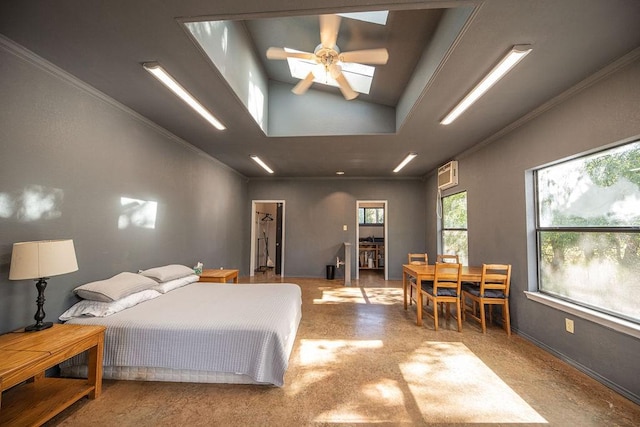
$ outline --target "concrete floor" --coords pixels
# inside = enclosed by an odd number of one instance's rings
[[[75,426],[209,426],[259,425],[265,426],[460,425],[467,424],[585,426],[640,426],[640,407],[515,334],[510,337],[498,326],[490,326],[486,335],[482,334],[478,324],[469,320],[464,323],[462,333],[457,333],[455,320],[443,321],[438,332],[434,332],[429,317],[421,328],[415,325],[415,305],[407,311],[403,310],[401,281],[382,281],[379,276],[364,274],[347,289],[339,281],[288,278],[284,281],[299,284],[303,291],[303,316],[283,387],[240,385],[105,381],[102,396],[94,401],[83,399],[52,420],[48,425]],[[252,281],[274,280],[278,278],[258,275]]]

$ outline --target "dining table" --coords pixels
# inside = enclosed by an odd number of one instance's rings
[[[403,288],[404,308],[406,311],[411,302],[408,298],[408,290],[410,286],[410,278],[414,278],[419,285],[424,280],[429,281],[433,281],[435,277],[435,266],[426,264],[403,264]],[[469,282],[480,283],[482,275],[482,266],[462,266],[461,280],[465,282]],[[417,315],[417,325],[422,327],[422,295],[419,290],[416,295]]]

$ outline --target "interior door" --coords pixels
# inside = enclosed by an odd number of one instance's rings
[[[283,228],[283,203],[277,203],[276,210],[276,248],[275,259],[276,257],[275,266],[275,275],[282,275],[282,250]]]
[[[284,275],[285,267],[284,269],[285,259],[284,255],[285,245],[285,202],[282,200],[252,200],[251,229],[251,246],[250,275],[254,276],[256,272],[262,273],[269,272],[278,275]],[[274,260],[273,264],[269,260]]]

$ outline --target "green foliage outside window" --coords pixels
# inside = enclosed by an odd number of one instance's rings
[[[637,279],[640,275],[640,141],[552,166],[536,172],[538,212],[539,290],[620,317],[640,323],[640,283]]]
[[[359,216],[359,225],[384,225],[384,208],[368,208],[359,208],[358,214]]]
[[[462,264],[468,265],[468,243],[467,220],[467,192],[462,192],[447,196],[442,198],[442,254],[457,254]]]

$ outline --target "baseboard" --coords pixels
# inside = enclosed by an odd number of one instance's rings
[[[533,337],[514,328],[514,332],[519,336],[529,341],[535,345],[552,354],[573,367],[606,386],[628,399],[637,404],[640,405],[640,396],[636,395],[625,388],[611,381],[589,368],[581,364],[541,342]]]

